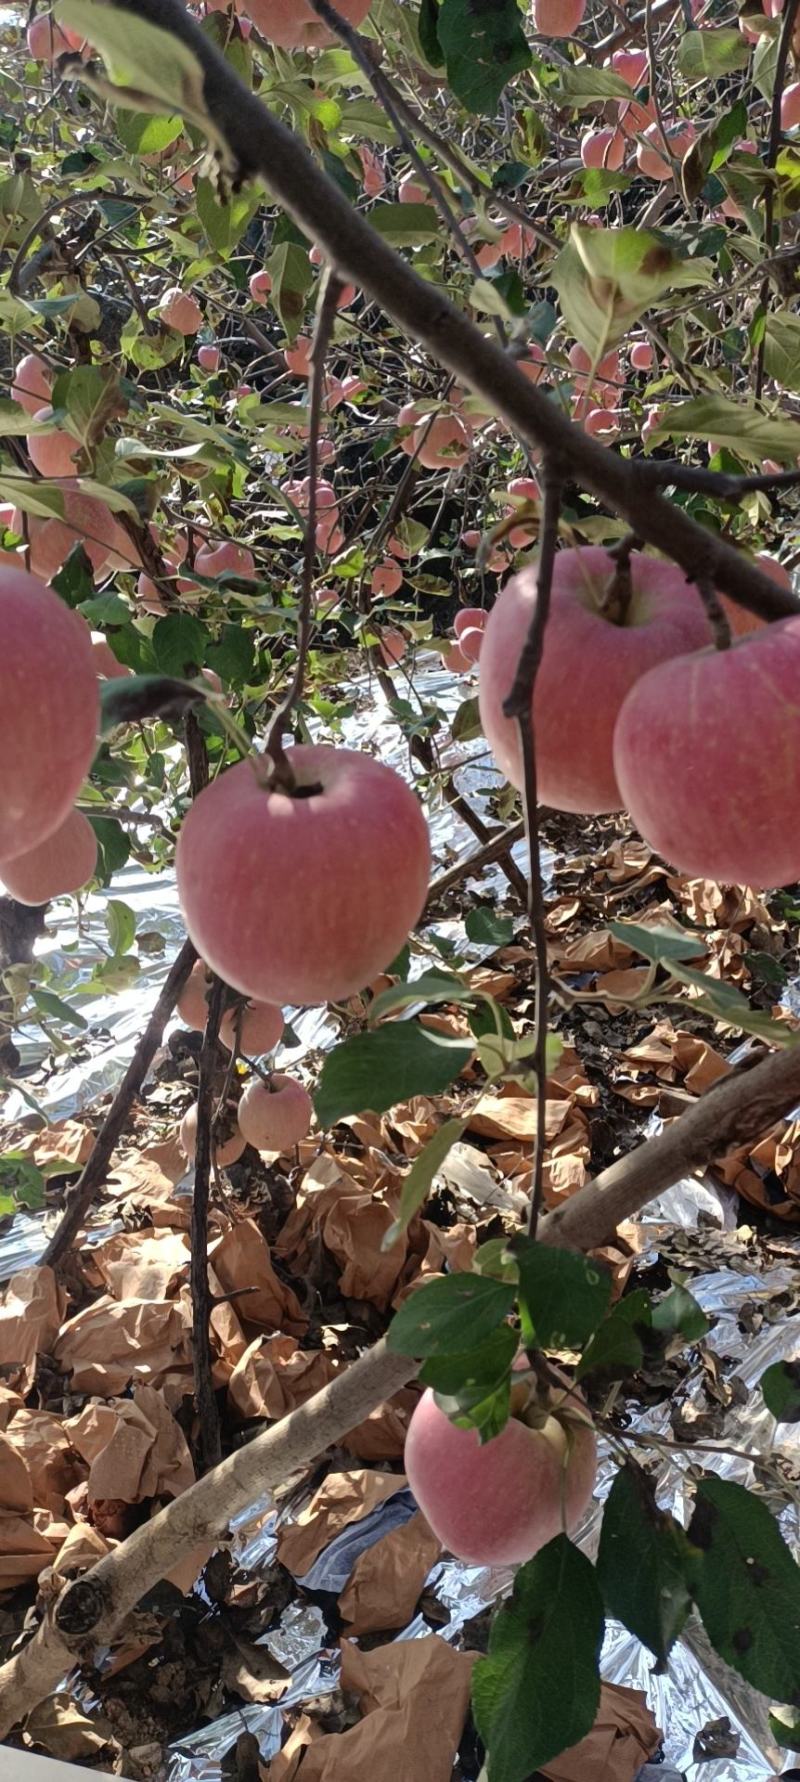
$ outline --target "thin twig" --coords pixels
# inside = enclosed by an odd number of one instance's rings
[[[782,134],[781,109],[784,87],[795,22],[800,0],[787,0],[782,18],[772,97],[769,133],[764,165],[770,171],[775,168]],[[764,188],[764,251],[770,255],[775,244],[774,215],[775,184],[770,178]],[[759,344],[756,364],[755,391],[756,399],[760,398],[763,387],[765,366],[766,332],[765,327]],[[765,312],[769,297],[769,276],[763,280],[759,294],[758,311]]]
[[[312,626],[313,589],[316,552],[316,535],[319,459],[319,437],[325,387],[325,363],[343,283],[332,268],[328,269],[323,281],[310,355],[312,370],[309,407],[309,501],[305,533],[297,658],[291,683],[270,724],[265,750],[273,765],[272,783],[293,791],[294,780],[283,749],[283,735],[287,721],[302,693]]]
[[[533,1058],[536,1077],[537,1119],[528,1228],[529,1236],[535,1239],[543,1191],[543,1169],[546,1131],[546,1066],[549,1008],[549,981],[543,886],[541,864],[534,721],[535,684],[542,657],[547,620],[549,616],[563,486],[563,473],[560,464],[545,458],[543,473],[543,507],[536,601],[529,628],[517,666],[513,686],[502,707],[506,717],[518,721],[524,777],[524,812],[529,854],[528,910],[534,939],[536,963],[535,1046]]]
[[[212,1150],[215,1143],[214,1088],[219,1063],[218,1038],[226,985],[214,976],[208,1001],[208,1010],[199,1067],[195,1161],[191,1225],[191,1251],[190,1282],[192,1306],[192,1351],[195,1394],[194,1402],[198,1421],[197,1454],[201,1471],[217,1465],[222,1457],[220,1423],[212,1376],[212,1356],[210,1334],[211,1298],[208,1275],[208,1216]]]

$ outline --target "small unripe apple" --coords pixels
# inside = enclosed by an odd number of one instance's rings
[[[625,695],[646,669],[668,657],[707,646],[711,634],[697,589],[675,565],[635,552],[630,557],[632,596],[620,623],[604,611],[604,601],[616,575],[613,561],[601,547],[587,546],[556,553],[551,606],[534,700],[537,776],[541,803],[565,810],[586,813],[618,810],[624,803],[613,768],[613,729]],[[537,568],[531,564],[506,582],[488,618],[480,663],[480,708],[484,732],[501,769],[518,788],[523,783],[518,725],[504,716],[501,706],[511,689],[537,598]]]
[[[238,1108],[239,1125],[246,1139],[257,1150],[286,1152],[308,1135],[313,1115],[313,1103],[304,1085],[290,1075],[273,1073],[268,1084],[256,1078],[245,1089]]]
[[[94,831],[86,816],[78,810],[72,810],[60,825],[33,849],[5,862],[0,862],[0,876],[9,895],[25,905],[43,904],[54,898],[74,892],[86,884],[95,872],[97,859],[97,844]]]
[[[212,343],[199,346],[197,355],[198,363],[202,369],[212,373],[218,370],[220,362],[220,348]]]
[[[302,1005],[342,999],[363,988],[396,956],[422,912],[427,892],[430,852],[427,827],[416,797],[397,772],[363,753],[322,745],[300,745],[285,752],[295,779],[295,794],[265,787],[258,779],[259,764],[247,759],[220,776],[200,794],[182,824],[175,856],[179,893],[187,928],[198,950],[224,980],[253,1000]]]
[[[195,335],[201,327],[203,322],[202,312],[196,299],[189,293],[183,291],[178,287],[172,287],[165,291],[158,305],[158,313],[162,321],[174,331],[186,337]]]
[[[5,861],[34,848],[64,822],[94,757],[99,713],[99,694],[89,630],[84,620],[23,569],[0,568],[0,860]]]
[[[765,626],[722,650],[709,649],[663,662],[640,677],[620,709],[614,737],[614,763],[623,800],[643,838],[682,873],[723,883],[773,888],[794,882],[800,875],[800,703],[797,696],[800,673],[800,619],[791,618]]]
[[[24,356],[18,363],[11,389],[12,398],[29,413],[33,415],[50,404],[53,376],[45,361],[37,355],[32,353]]]
[[[280,1041],[284,1028],[283,1012],[276,1004],[248,1001],[238,1015],[236,1009],[228,1009],[221,1019],[219,1036],[223,1044],[232,1051],[236,1045],[236,1038],[238,1030],[238,1051],[246,1057],[259,1057],[273,1051]]]
[[[270,293],[272,286],[272,278],[268,270],[262,269],[251,275],[248,283],[249,295],[254,302],[260,302]]]
[[[559,38],[573,35],[578,29],[584,17],[586,0],[532,0],[531,15],[535,31],[544,36]]]
[[[216,1142],[212,1131],[212,1153],[219,1167],[224,1168],[237,1161],[243,1154],[247,1141],[236,1123],[231,1135],[220,1142]],[[194,1103],[184,1115],[179,1128],[179,1143],[188,1161],[194,1160],[196,1150],[198,1105]]]
[[[320,20],[306,0],[245,0],[237,0],[237,9],[248,12],[256,29],[266,41],[286,49],[300,48],[305,49],[328,45],[337,40],[324,22]],[[338,0],[337,10],[351,24],[357,26],[363,23],[370,9],[371,0]]]
[[[573,1531],[591,1502],[597,1467],[596,1438],[576,1393],[566,1403],[576,1406],[572,1414],[555,1412],[542,1407],[537,1428],[513,1415],[501,1433],[482,1445],[476,1429],[458,1429],[438,1406],[433,1391],[428,1388],[414,1410],[405,1443],[404,1466],[412,1492],[427,1521],[444,1546],[457,1557],[477,1565],[509,1565],[525,1562],[560,1533]]]

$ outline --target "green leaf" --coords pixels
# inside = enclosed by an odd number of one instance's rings
[[[637,1466],[624,1466],[616,1475],[605,1505],[597,1562],[597,1573],[608,1613],[617,1618],[655,1654],[661,1669],[687,1618],[691,1602],[686,1576],[689,1547],[684,1530],[672,1517],[658,1509],[651,1483]]]
[[[177,141],[183,130],[183,118],[178,115],[164,116],[120,110],[116,118],[116,131],[123,145],[129,153],[142,156],[162,153]]]
[[[223,681],[238,688],[246,683],[253,671],[255,659],[255,648],[252,634],[239,624],[229,624],[224,626],[218,640],[207,647],[205,658],[206,665],[218,673]]]
[[[513,76],[531,65],[532,55],[524,33],[517,0],[467,0],[442,0],[437,25],[438,42],[445,59],[448,82],[457,97],[471,112],[493,116],[504,87]]]
[[[458,1272],[426,1282],[412,1293],[395,1315],[386,1336],[387,1346],[395,1352],[422,1358],[461,1354],[470,1349],[479,1348],[505,1320],[514,1307],[514,1287],[487,1276]]]
[[[53,406],[57,409],[63,408],[69,417],[73,434],[82,442],[95,445],[100,438],[108,421],[123,410],[125,404],[121,398],[118,381],[113,371],[96,366],[87,365],[76,367],[58,377],[53,389]]]
[[[166,675],[184,677],[198,670],[205,660],[205,652],[208,642],[208,634],[202,623],[193,615],[186,613],[171,613],[157,620],[152,637],[152,643],[155,660],[159,669]]]
[[[0,1155],[0,1215],[13,1214],[21,1204],[31,1211],[41,1210],[45,1203],[45,1178],[42,1172],[31,1159],[15,1151],[8,1151]]]
[[[417,1004],[462,1003],[474,1000],[474,993],[455,975],[433,969],[413,980],[392,986],[375,997],[369,1011],[370,1023],[374,1025],[386,1015],[400,1008]]]
[[[473,740],[482,734],[482,727],[477,696],[471,696],[462,701],[455,714],[451,726],[451,734],[453,741],[466,741]]]
[[[113,899],[106,904],[105,916],[110,945],[115,958],[128,952],[133,942],[136,931],[136,917],[134,912],[126,903]]]
[[[472,942],[500,947],[507,944],[513,938],[514,924],[513,918],[499,914],[485,906],[478,906],[468,912],[465,922],[466,937]]]
[[[738,28],[715,27],[707,29],[691,29],[684,34],[678,47],[677,65],[682,75],[689,81],[716,80],[745,67],[749,61],[750,47]]]
[[[193,705],[204,703],[205,694],[190,683],[172,677],[145,674],[126,677],[102,682],[100,690],[101,716],[101,735],[106,736],[120,724],[139,722],[154,716],[173,718],[183,716]]]
[[[460,1119],[452,1119],[444,1123],[428,1142],[421,1153],[415,1158],[409,1171],[403,1180],[400,1206],[397,1218],[383,1239],[381,1247],[384,1252],[390,1249],[407,1227],[414,1215],[424,1203],[436,1175],[452,1146],[461,1137],[466,1123]]]
[[[687,1537],[697,1551],[691,1570],[692,1593],[711,1643],[720,1656],[755,1688],[793,1707],[800,1707],[800,1570],[766,1505],[742,1486],[709,1476],[701,1481]]]
[[[573,224],[569,241],[552,266],[551,281],[558,291],[562,313],[572,333],[596,359],[622,339],[634,324],[664,293],[711,282],[714,273],[709,261],[687,258],[679,243],[664,232],[643,230],[632,226],[602,229]]]
[[[770,1728],[778,1744],[782,1747],[796,1752],[800,1750],[800,1714],[787,1707],[772,1709],[769,1714],[769,1722]]]
[[[578,109],[592,106],[610,99],[621,99],[631,102],[631,85],[610,70],[588,66],[574,67],[566,63],[558,68],[558,84],[548,91],[548,99],[557,106]]]
[[[222,203],[217,196],[215,187],[208,178],[200,178],[197,182],[195,195],[197,212],[210,245],[221,254],[228,254],[241,238],[262,202],[262,194],[258,186],[248,186],[240,192],[233,194],[228,202]]]
[[[512,1239],[508,1247],[518,1263],[520,1297],[525,1303],[535,1335],[536,1346],[545,1349],[580,1348],[597,1329],[607,1312],[611,1293],[611,1279],[606,1271],[586,1257],[575,1252],[534,1243],[527,1239]]]
[[[396,247],[412,247],[437,240],[440,230],[438,214],[432,205],[381,202],[374,205],[369,216],[370,222],[382,237]]]
[[[15,505],[24,512],[36,518],[49,519],[54,517],[64,518],[64,502],[63,491],[57,484],[44,481],[34,481],[21,475],[7,473],[0,476],[0,500]]]
[[[323,1130],[347,1115],[367,1111],[381,1113],[412,1096],[438,1094],[451,1085],[473,1056],[474,1047],[429,1031],[414,1022],[400,1022],[357,1035],[336,1047],[325,1059],[315,1101],[316,1115]]]
[[[800,1423],[800,1362],[782,1361],[774,1364],[765,1371],[759,1382],[766,1406],[778,1423]]]
[[[602,1601],[593,1565],[563,1534],[548,1544],[516,1574],[512,1598],[498,1612],[491,1628],[488,1657],[479,1661],[473,1670],[472,1699],[476,1727],[488,1750],[490,1782],[527,1782],[531,1774],[586,1736],[594,1724],[600,1698],[599,1657],[604,1627]]]
[[[642,1338],[634,1326],[640,1325],[645,1331],[651,1326],[651,1310],[649,1296],[642,1290],[637,1290],[618,1303],[604,1322],[598,1328],[584,1352],[575,1377],[580,1379],[597,1370],[609,1379],[619,1377],[642,1366],[644,1351]]]
[[[658,424],[653,430],[653,439],[669,437],[682,441],[691,438],[711,439],[749,461],[760,462],[766,456],[793,467],[800,453],[800,423],[781,414],[767,415],[749,401],[737,402],[720,395],[705,395],[690,398],[681,404],[662,410]]]
[[[432,1387],[440,1397],[452,1402],[460,1413],[480,1404],[494,1392],[508,1375],[518,1344],[517,1333],[507,1324],[500,1324],[483,1343],[468,1350],[429,1358],[420,1370],[420,1382]]]
[[[444,59],[438,35],[439,0],[420,0],[420,9],[418,25],[421,46],[425,57],[429,65],[435,69],[444,66]]]
[[[98,816],[86,812],[97,839],[98,853],[97,876],[101,883],[107,884],[126,863],[130,855],[130,841],[128,835],[116,819]]]
[[[696,1343],[711,1329],[709,1321],[699,1304],[684,1287],[677,1285],[652,1306],[652,1328],[663,1336],[681,1335],[687,1343]]]
[[[797,1036],[782,1022],[763,1011],[751,1008],[746,996],[734,985],[726,981],[714,979],[685,965],[673,964],[670,969],[673,977],[701,993],[693,1002],[694,1008],[710,1015],[723,1024],[758,1035],[780,1046],[787,1046],[797,1043]]]
[[[70,551],[64,563],[51,583],[58,595],[70,606],[85,606],[92,603],[95,597],[92,565],[82,545],[77,543]],[[126,620],[131,615],[126,607],[125,612]],[[104,602],[109,597],[101,596],[99,601]],[[117,596],[111,596],[112,601],[116,601]]]
[[[764,343],[764,363],[768,376],[776,381],[783,390],[792,393],[800,392],[800,317],[785,311],[768,314],[766,320]]]
[[[284,241],[274,249],[266,263],[272,279],[270,301],[276,310],[291,344],[297,339],[305,313],[306,297],[314,278],[314,271],[310,263],[308,249],[292,241]]]
[[[116,594],[110,591],[79,600],[78,609],[89,624],[93,627],[120,626],[128,624],[132,616],[130,607]],[[74,554],[74,550],[67,561],[69,564]]]
[[[48,990],[37,989],[32,991],[32,1000],[38,1012],[49,1019],[53,1019],[81,1030],[85,1030],[88,1024],[85,1018],[54,993]]]
[[[670,928],[645,927],[632,922],[611,921],[608,925],[613,936],[653,963],[660,963],[670,966],[675,962],[705,954],[708,946],[707,939],[688,931],[683,935]]]
[[[210,124],[205,106],[203,70],[193,51],[173,32],[154,25],[138,16],[117,11],[94,0],[61,0],[55,9],[56,19],[87,38],[102,54],[111,80],[117,86],[157,98],[169,113],[180,112],[201,125]]]

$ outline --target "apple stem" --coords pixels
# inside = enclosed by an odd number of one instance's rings
[[[598,603],[598,609],[610,623],[620,626],[625,626],[633,591],[632,584],[631,557],[634,551],[642,548],[642,540],[634,531],[630,531],[607,553],[616,565],[615,572],[602,598]]]
[[[302,695],[311,634],[316,537],[319,460],[319,436],[325,389],[325,364],[343,284],[336,272],[329,264],[322,278],[310,356],[312,370],[309,405],[309,500],[305,531],[297,658],[294,673],[288,689],[274,715],[267,734],[265,749],[272,765],[268,785],[292,795],[295,791],[295,778],[283,747],[283,734],[292,711]]]
[[[536,680],[542,657],[546,625],[549,615],[565,473],[559,460],[547,455],[542,469],[543,505],[536,601],[510,693],[503,704],[504,715],[518,722],[524,777],[524,815],[529,857],[527,906],[533,935],[536,962],[535,1043],[533,1061],[536,1078],[536,1129],[528,1229],[529,1237],[535,1238],[542,1198],[546,1116],[546,1059],[550,990],[540,845],[539,818],[533,711]]]

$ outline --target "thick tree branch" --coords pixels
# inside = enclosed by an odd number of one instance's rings
[[[681,564],[690,578],[699,564],[707,568],[724,593],[767,620],[798,612],[797,603],[725,540],[701,527],[685,510],[664,500],[638,472],[637,461],[626,460],[585,433],[525,377],[511,358],[435,287],[425,283],[361,216],[293,134],[271,114],[229,66],[179,0],[113,0],[117,7],[175,33],[192,48],[205,73],[205,97],[212,123],[227,141],[241,179],[258,175],[308,236],[314,240],[342,275],[365,289],[408,335],[425,345],[436,361],[490,403],[495,412],[534,445],[563,460],[573,478],[622,515],[645,540]]]
[[[190,1278],[193,1324],[192,1348],[196,1411],[198,1422],[197,1453],[202,1469],[218,1465],[222,1455],[220,1421],[213,1384],[210,1321],[212,1306],[208,1275],[208,1210],[214,1136],[214,1086],[218,1071],[219,1054],[218,1039],[226,986],[216,976],[212,983],[200,1060],[197,1100],[196,1142],[192,1209]]]

